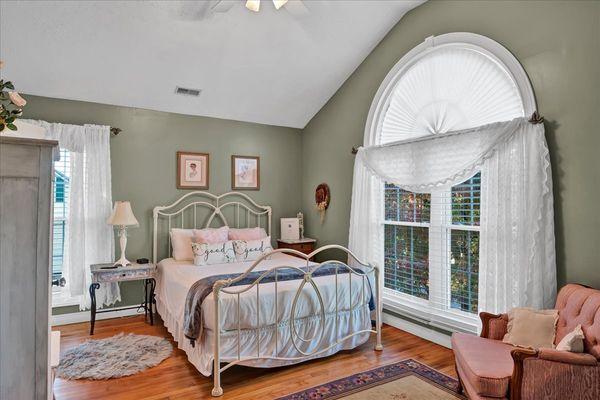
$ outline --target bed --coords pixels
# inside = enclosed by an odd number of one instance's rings
[[[197,266],[191,261],[176,261],[171,254],[170,232],[171,228],[236,227],[262,227],[271,235],[271,206],[260,205],[244,193],[232,192],[217,196],[207,192],[190,192],[170,205],[155,207],[153,213],[153,258],[157,266],[156,308],[179,347],[186,352],[189,361],[206,377],[213,373],[214,385],[212,396],[220,396],[223,392],[220,383],[220,374],[235,364],[266,368],[293,364],[354,348],[366,342],[371,334],[376,334],[376,350],[381,350],[381,310],[379,298],[380,277],[377,267],[359,260],[348,250],[338,245],[324,246],[307,255],[291,249],[274,250],[254,261]],[[184,316],[188,294],[194,284],[206,278],[218,278],[211,287],[211,291],[200,303],[203,327],[200,336],[193,342],[186,337]],[[309,261],[315,254],[344,253],[349,263],[333,260],[317,263]],[[296,278],[282,279],[291,273]],[[220,279],[225,272],[228,277]]]

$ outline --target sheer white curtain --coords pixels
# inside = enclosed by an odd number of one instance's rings
[[[90,304],[88,290],[91,280],[89,269],[91,264],[110,262],[114,261],[114,237],[112,227],[106,222],[111,213],[112,203],[110,151],[110,130],[109,126],[87,125],[72,125],[29,120],[28,122],[45,127],[47,138],[59,141],[59,147],[70,151],[70,180],[69,209],[65,236],[65,247],[63,261],[63,271],[71,297],[80,297],[80,309],[88,308]],[[102,284],[96,294],[98,307],[111,305],[120,300],[120,294],[118,283]]]
[[[517,118],[511,121],[495,123],[471,129],[359,149],[355,162],[350,227],[349,248],[364,260],[375,260],[383,266],[383,182],[392,183],[412,192],[426,192],[459,184],[480,170],[482,179],[479,275],[479,309],[491,312],[503,312],[515,306],[529,306],[539,308],[552,307],[556,292],[556,278],[552,184],[548,149],[545,141],[543,124],[533,125],[524,118]]]

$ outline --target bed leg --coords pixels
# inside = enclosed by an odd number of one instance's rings
[[[377,351],[382,351],[383,347],[381,337],[381,330],[382,326],[381,319],[381,292],[380,294],[381,287],[379,269],[377,265],[374,266],[375,275],[376,297],[376,302],[375,306],[376,310],[376,344],[374,349]]]
[[[219,386],[217,386],[218,384],[216,381],[220,379],[216,377],[219,375],[219,373],[217,373],[217,376],[215,376],[215,385],[211,393],[213,397],[219,397],[223,395],[223,389]]]
[[[214,347],[214,363],[213,370],[214,382],[214,386],[211,393],[213,397],[218,397],[223,395],[223,390],[221,386],[220,377],[220,320],[219,316],[220,312],[219,307],[219,286],[216,284],[213,290],[213,295],[215,303],[215,324]]]
[[[218,350],[216,350],[215,353],[214,364],[213,368],[214,386],[211,393],[213,397],[218,397],[223,395],[223,390],[221,386],[220,373],[221,375],[220,368],[220,362],[218,354]],[[219,335],[217,332],[216,336],[218,337]],[[219,342],[216,339],[215,342]]]

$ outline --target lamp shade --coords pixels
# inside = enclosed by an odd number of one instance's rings
[[[132,211],[131,206],[129,201],[116,201],[111,215],[108,220],[107,223],[111,225],[126,226],[137,225],[139,224]]]

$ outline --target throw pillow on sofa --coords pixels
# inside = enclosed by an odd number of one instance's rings
[[[583,340],[585,336],[582,329],[581,324],[580,324],[575,327],[573,331],[564,336],[562,340],[558,344],[556,347],[556,350],[567,351],[577,353],[582,353],[584,350],[584,345]]]
[[[507,332],[502,341],[516,346],[536,349],[543,348],[555,348],[554,344],[556,332],[556,326],[558,319],[558,310],[535,310],[528,308],[515,308],[508,313],[508,319]]]

